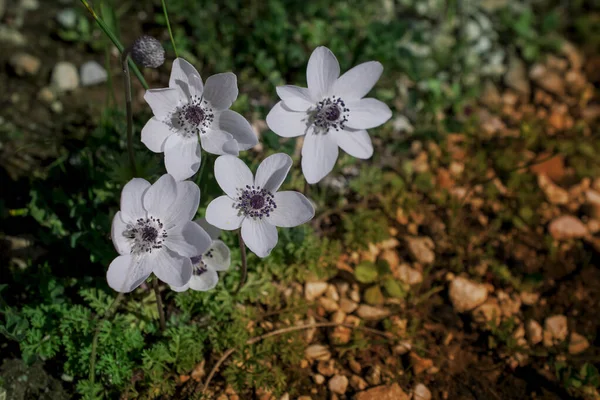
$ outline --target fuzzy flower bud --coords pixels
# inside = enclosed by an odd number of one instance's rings
[[[156,39],[148,35],[144,35],[136,39],[131,48],[131,57],[135,63],[144,67],[153,68],[157,68],[163,64],[165,59],[165,51],[160,42]]]

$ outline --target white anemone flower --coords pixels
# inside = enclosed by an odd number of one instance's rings
[[[303,195],[294,191],[277,191],[285,179],[292,164],[292,158],[286,154],[278,153],[270,156],[263,160],[257,169],[255,178],[245,163],[235,156],[224,155],[217,158],[214,166],[215,178],[226,195],[217,198],[208,205],[206,212],[206,219],[212,225],[225,230],[234,230],[241,227],[241,235],[249,249],[261,258],[268,256],[277,243],[278,239],[277,227],[292,227],[300,225],[313,218],[315,210],[309,200]]]
[[[248,121],[238,113],[228,109],[238,96],[237,80],[236,75],[230,72],[217,74],[208,78],[204,85],[197,70],[188,62],[178,57],[174,62],[170,77],[169,88],[151,89],[146,92],[144,97],[155,115],[145,125],[141,133],[141,140],[151,151],[165,154],[166,171],[178,180],[188,179],[198,171],[201,159],[201,146],[207,152],[218,155],[227,154],[238,155],[240,150],[246,150],[256,145],[258,140]]]
[[[383,70],[382,64],[372,61],[359,64],[340,76],[340,66],[334,54],[327,47],[318,47],[312,53],[307,66],[307,78],[308,88],[289,85],[276,87],[277,93],[281,99],[268,114],[266,121],[271,130],[283,137],[293,137],[305,135],[302,151],[302,171],[308,183],[316,183],[331,172],[338,157],[339,147],[352,156],[362,159],[370,158],[373,153],[373,146],[366,129],[373,128],[386,122],[392,115],[391,111],[385,103],[373,98],[363,98],[372,88],[378,80]]]
[[[217,285],[219,277],[217,271],[225,271],[229,268],[231,259],[230,250],[224,242],[218,239],[220,234],[221,230],[209,224],[206,219],[202,218],[195,221],[199,226],[207,232],[211,239],[211,244],[208,250],[201,254],[191,258],[193,272],[190,281],[185,285],[181,287],[170,286],[173,291],[181,292],[190,289],[198,291],[207,291],[212,289]]]
[[[107,280],[110,287],[119,292],[130,292],[144,282],[152,272],[161,280],[170,285],[183,287],[192,277],[192,264],[189,258],[203,253],[209,248],[211,241],[208,234],[192,220],[198,209],[200,198],[200,189],[191,181],[176,182],[171,175],[165,174],[152,185],[144,179],[134,178],[125,185],[121,194],[121,209],[113,218],[111,233],[113,244],[120,255],[112,261],[107,272]]]

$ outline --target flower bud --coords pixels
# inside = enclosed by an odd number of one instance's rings
[[[156,39],[148,35],[144,35],[136,39],[131,48],[131,57],[135,63],[144,67],[153,68],[157,68],[163,64],[165,59],[165,51],[160,42]]]

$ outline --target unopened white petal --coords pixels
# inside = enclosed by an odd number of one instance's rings
[[[228,196],[224,195],[217,198],[212,201],[209,204],[206,210],[206,218],[207,222],[214,226],[224,230],[234,230],[240,227],[244,218],[235,207],[235,202]]]
[[[131,292],[147,279],[153,268],[151,261],[148,257],[141,257],[129,255],[121,255],[113,260],[109,266],[107,273],[107,281],[109,286],[117,292],[126,293]]]
[[[177,89],[167,88],[160,89],[150,89],[146,91],[144,98],[151,108],[155,117],[164,117],[171,113],[177,106],[179,102],[179,94]]]
[[[127,224],[122,220],[120,211],[115,214],[112,222],[111,231],[111,235],[112,241],[118,253],[122,255],[130,254],[131,250],[131,243],[130,239],[126,238],[123,234],[127,229]]]
[[[365,96],[373,87],[379,79],[383,71],[383,67],[381,63],[374,61],[370,61],[358,65],[349,70],[341,76],[335,83],[333,89],[333,93],[345,101],[358,100]]]
[[[182,58],[177,58],[173,63],[169,83],[169,87],[178,89],[182,95],[188,98],[195,96],[201,97],[203,92],[203,86],[200,73],[196,69],[194,66]]]
[[[274,194],[279,188],[285,179],[293,163],[291,157],[284,153],[276,153],[264,159],[259,166],[256,173],[254,184]]]
[[[230,133],[237,142],[239,146],[239,150],[247,150],[253,147],[258,143],[258,139],[250,124],[243,116],[236,112],[229,110],[225,110],[216,117],[216,126],[221,130]]]
[[[281,101],[272,108],[266,118],[267,124],[271,130],[281,137],[294,137],[304,135],[308,131],[309,123],[309,115],[305,112],[295,111],[289,108]]]
[[[250,170],[244,162],[238,158],[232,155],[224,155],[217,158],[214,165],[214,169],[215,177],[219,185],[227,195],[233,199],[239,197],[238,189],[244,188],[248,185],[253,185],[254,181],[253,176]]]
[[[242,223],[241,232],[242,237],[249,249],[259,257],[263,258],[268,256],[277,243],[278,239],[277,230],[275,226],[263,219],[245,218]]]
[[[368,98],[345,103],[349,109],[348,120],[346,126],[356,129],[369,129],[381,125],[391,118],[392,112],[386,104],[376,99]]]
[[[232,147],[225,147],[230,141],[234,140],[232,135],[227,132],[221,130],[213,129],[208,129],[205,133],[200,135],[201,145],[204,150],[209,153],[218,155],[231,154],[232,149],[236,152],[232,155],[238,156],[239,152],[237,144]]]
[[[326,47],[320,46],[314,50],[310,57],[307,68],[307,82],[312,98],[317,99],[321,99],[326,96],[330,95],[334,84],[340,73],[340,69],[339,64],[334,54]]]
[[[177,194],[176,199],[171,207],[163,213],[163,222],[165,229],[170,229],[175,226],[183,224],[192,220],[197,213],[200,201],[200,189],[193,181],[181,181],[176,183],[177,189]]]
[[[217,240],[221,234],[221,230],[218,228],[210,224],[206,219],[207,218],[200,218],[193,221],[197,224],[201,227],[201,228],[205,230],[212,240]]]
[[[164,145],[165,161],[165,165],[167,172],[173,176],[178,181],[184,180],[191,177],[199,170],[201,159],[201,152],[197,137],[188,138],[184,138],[179,135],[171,135],[166,141]]]
[[[150,150],[156,153],[160,153],[164,151],[164,144],[168,137],[173,134],[169,126],[162,121],[155,117],[153,117],[146,123],[141,132],[141,140],[146,146]]]
[[[156,276],[162,281],[172,286],[179,287],[183,286],[189,282],[192,274],[192,265],[189,257],[181,256],[165,247],[156,253],[152,260],[154,266],[153,271]]]
[[[231,261],[230,250],[226,244],[220,240],[214,240],[209,250],[211,255],[211,256],[204,255],[203,258],[204,263],[211,268],[217,271],[224,271],[228,269],[230,265]]]
[[[277,94],[287,107],[293,110],[306,112],[309,108],[314,107],[317,102],[322,99],[312,99],[309,89],[291,85],[285,85],[276,87]]]
[[[238,94],[237,79],[236,75],[230,72],[225,73],[220,73],[212,76],[207,79],[204,89],[204,99],[206,99],[215,110],[225,110],[229,108],[237,98]]]
[[[141,178],[132,178],[123,188],[121,195],[121,200],[120,202],[123,221],[131,223],[140,218],[146,218],[146,210],[143,205],[143,198],[146,191],[151,186],[149,182]]]
[[[311,131],[305,138],[302,150],[302,171],[308,183],[313,184],[318,182],[332,171],[335,165],[339,153],[338,146],[333,136],[329,133],[315,133]]]
[[[149,215],[159,218],[166,214],[166,211],[172,206],[176,199],[177,195],[177,189],[176,182],[172,176],[168,174],[164,174],[156,182],[145,191],[143,198],[143,204]]]
[[[339,131],[331,132],[335,137],[339,147],[351,156],[361,159],[367,159],[371,157],[373,153],[373,148],[371,139],[366,130],[357,130],[349,128],[344,129]]]
[[[167,231],[168,236],[165,239],[164,244],[171,250],[183,256],[192,257],[200,255],[206,252],[209,248],[212,241],[209,236],[200,226],[190,220],[189,222],[185,223]]]
[[[189,285],[190,289],[198,291],[205,291],[213,289],[217,285],[218,281],[218,273],[214,270],[209,268],[199,275],[193,275],[190,280]]]
[[[284,191],[275,193],[274,198],[277,208],[274,209],[267,218],[267,221],[276,226],[281,227],[294,227],[307,222],[313,218],[315,211],[313,206],[307,198],[300,193],[293,191]]]

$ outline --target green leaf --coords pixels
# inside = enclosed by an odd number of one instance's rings
[[[374,263],[366,261],[359,264],[356,268],[354,273],[356,278],[359,282],[366,283],[371,283],[376,280],[378,275],[377,268]]]
[[[365,290],[364,297],[366,302],[371,305],[380,305],[384,303],[385,299],[383,295],[379,286],[380,285],[375,285]]]
[[[385,289],[388,296],[396,298],[403,298],[406,296],[406,292],[403,288],[396,280],[392,279],[387,279],[383,281],[383,285]]]

